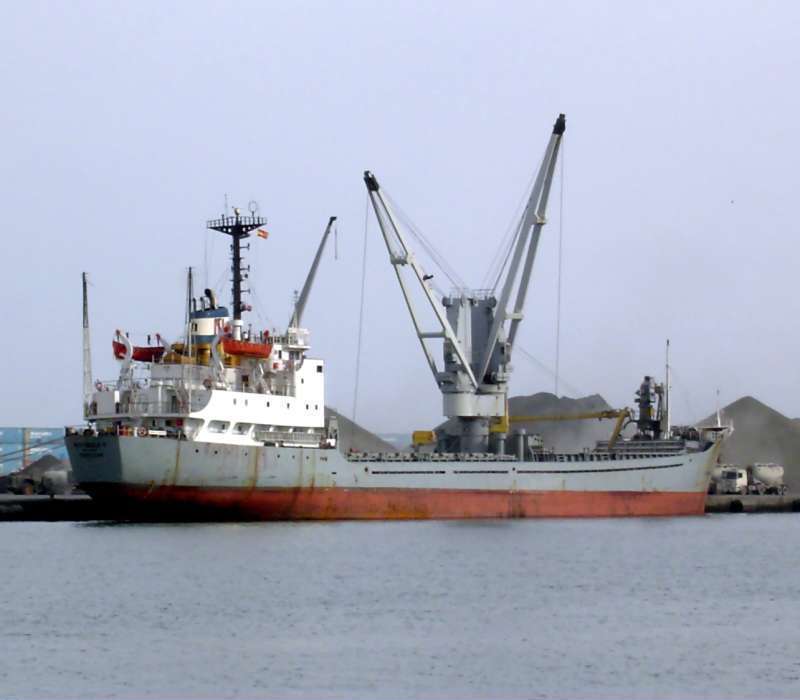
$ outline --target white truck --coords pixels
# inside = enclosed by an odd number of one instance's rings
[[[709,493],[724,494],[755,495],[771,494],[776,495],[783,495],[787,491],[784,482],[784,467],[774,463],[755,463],[745,468],[734,465],[722,465],[714,470],[709,488]]]

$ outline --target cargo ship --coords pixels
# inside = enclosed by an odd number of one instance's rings
[[[244,321],[242,242],[266,223],[255,211],[227,213],[206,226],[231,238],[231,308],[221,305],[211,289],[195,296],[191,269],[188,280],[185,328],[181,341],[170,344],[161,338],[136,347],[125,332],[117,331],[111,347],[121,366],[116,381],[92,382],[86,276],[83,280],[84,324],[84,427],[67,429],[66,442],[76,482],[94,498],[116,507],[121,517],[140,519],[249,519],[259,520],[577,517],[700,515],[725,430],[671,427],[668,382],[660,385],[647,376],[637,392],[638,410],[613,412],[617,425],[608,440],[562,452],[547,449],[536,436],[515,428],[519,417],[509,416],[507,397],[512,355],[542,227],[566,119],[560,114],[552,130],[543,159],[508,249],[503,279],[492,290],[441,292],[414,253],[389,199],[371,171],[363,174],[367,192],[426,361],[441,392],[445,422],[439,430],[417,433],[410,450],[375,453],[340,450],[336,417],[325,415],[324,361],[310,354],[310,335],[301,320],[334,216],[329,221],[286,329],[256,330]],[[625,424],[636,424],[633,437],[622,437]]]

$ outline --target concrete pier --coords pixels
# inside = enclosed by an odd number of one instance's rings
[[[58,495],[54,496],[40,495],[25,496],[10,494],[0,494],[0,522],[5,521],[80,521],[110,519],[110,514],[106,513],[87,495]]]
[[[800,512],[800,493],[781,495],[708,495],[706,501],[706,513],[729,513],[780,512]]]

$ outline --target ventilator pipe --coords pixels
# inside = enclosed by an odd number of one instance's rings
[[[218,385],[225,386],[225,369],[223,360],[219,350],[220,345],[223,339],[222,331],[220,330],[211,344],[212,370],[215,380]]]

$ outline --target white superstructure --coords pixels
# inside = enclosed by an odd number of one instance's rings
[[[181,363],[186,357],[173,350],[164,353],[158,362],[140,364],[127,357],[123,358],[119,380],[111,382],[97,382],[89,404],[87,417],[101,430],[109,429],[146,435],[183,435],[186,439],[241,445],[285,444],[316,445],[327,439],[324,433],[324,364],[322,360],[306,357],[309,333],[306,329],[290,328],[284,336],[268,335],[269,341],[260,345],[271,348],[266,358],[253,358],[227,354],[220,350],[223,336],[215,336],[212,343],[202,342],[206,324],[199,322],[193,332],[194,359],[206,352],[213,358],[208,365]],[[216,317],[225,323],[229,321],[227,314]]]

